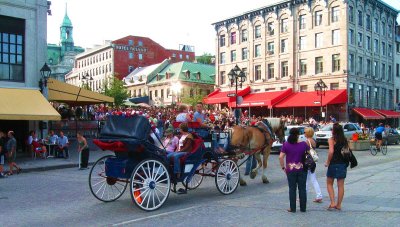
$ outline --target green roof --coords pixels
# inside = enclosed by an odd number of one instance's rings
[[[151,78],[147,80],[149,85],[161,83],[165,83],[171,81],[176,81],[178,80],[182,82],[196,83],[207,84],[215,84],[215,78],[212,76],[215,75],[215,66],[205,64],[189,62],[182,61],[177,63],[170,64],[163,69],[158,73],[158,81],[156,75]],[[166,73],[170,74],[169,79],[166,79]],[[190,71],[190,76],[189,78],[185,75]],[[200,79],[196,78],[198,73],[200,73]]]

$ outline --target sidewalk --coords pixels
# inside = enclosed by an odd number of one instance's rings
[[[16,160],[17,165],[21,168],[23,173],[37,171],[44,171],[56,169],[70,168],[74,167],[78,167],[79,163],[79,155],[77,151],[77,144],[76,140],[71,140],[69,147],[69,159],[57,158],[51,158],[43,159],[38,157],[34,159],[30,157],[18,158]],[[113,154],[113,152],[109,151],[104,151],[100,150],[97,146],[92,143],[92,139],[88,139],[90,149],[89,160],[89,166],[95,162],[100,158],[106,155]],[[8,171],[8,166],[7,163],[4,167],[5,171]]]

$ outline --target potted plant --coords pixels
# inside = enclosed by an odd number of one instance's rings
[[[367,134],[363,133],[354,133],[351,140],[349,140],[349,145],[350,149],[354,151],[363,150],[369,150],[370,144],[369,138]]]

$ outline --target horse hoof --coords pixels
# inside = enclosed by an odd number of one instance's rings
[[[247,186],[247,185],[246,181],[242,180],[244,181],[240,181],[240,186]]]
[[[268,179],[264,178],[263,180],[262,178],[262,182],[265,184],[266,184],[270,183]]]
[[[252,171],[250,174],[250,178],[253,179],[257,176],[257,172]]]

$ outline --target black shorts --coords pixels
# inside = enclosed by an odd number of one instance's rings
[[[378,140],[382,140],[382,133],[375,133],[375,138]]]

